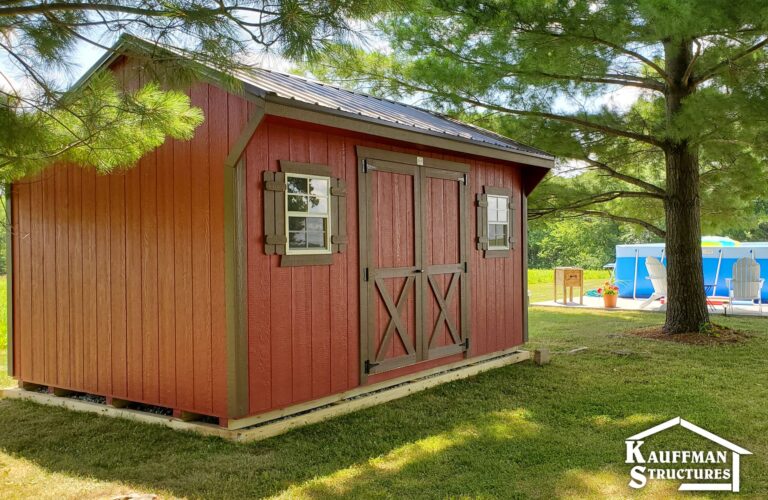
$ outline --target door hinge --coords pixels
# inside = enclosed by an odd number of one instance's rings
[[[369,268],[365,268],[364,271],[364,281],[369,281]]]
[[[470,340],[468,336],[463,342],[464,348],[465,350],[469,350],[470,344]]]
[[[469,181],[468,174],[466,174],[466,173],[462,175],[459,180],[461,182],[466,186],[468,186]]]
[[[468,273],[468,262],[464,262],[463,265],[463,269],[464,273]]]
[[[374,170],[376,169],[374,165],[372,165],[367,161],[369,160],[364,160],[363,163],[363,173],[368,173],[369,171]]]
[[[364,369],[366,374],[369,374],[371,371],[371,369],[379,365],[379,363],[373,363],[369,360],[366,360],[365,363]]]

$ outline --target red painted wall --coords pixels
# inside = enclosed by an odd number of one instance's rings
[[[13,185],[13,227],[14,373],[23,381],[169,407],[209,415],[226,416],[226,323],[224,291],[223,163],[231,145],[239,135],[247,117],[246,101],[212,86],[200,84],[190,89],[192,104],[203,109],[207,117],[191,141],[170,141],[142,159],[135,168],[103,176],[74,166],[57,166]],[[113,68],[118,75],[128,70],[119,63]]]
[[[359,145],[469,163],[471,201],[484,185],[512,188],[517,206],[516,237],[521,242],[520,168],[515,165],[416,149],[405,144],[382,140],[327,127],[322,127],[268,116],[257,130],[246,151],[247,178],[249,371],[250,413],[254,414],[334,394],[359,386],[359,298],[357,210],[357,160],[355,147]],[[264,254],[262,170],[278,171],[280,160],[325,164],[332,167],[333,175],[347,180],[347,232],[350,244],[346,252],[335,255],[333,266],[279,267],[279,257]],[[519,245],[508,259],[484,259],[474,244],[476,220],[473,207],[470,213],[471,263],[471,355],[475,356],[507,349],[523,343],[522,292],[522,251]],[[462,359],[462,354],[399,369],[369,377],[371,383]]]

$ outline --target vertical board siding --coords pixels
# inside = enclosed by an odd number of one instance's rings
[[[210,272],[210,181],[208,159],[209,126],[207,120],[200,127],[191,143],[191,177],[194,181],[191,186],[192,274],[192,300],[193,354],[194,366],[193,371],[194,407],[205,409],[204,413],[212,413],[211,313]],[[200,108],[208,117],[208,85],[197,84],[193,88],[191,94],[193,105]]]
[[[96,182],[95,173],[90,170],[81,170],[82,206],[81,216],[82,260],[82,301],[83,357],[84,367],[82,385],[87,392],[98,392],[98,368],[99,364],[98,353],[97,305],[98,298],[97,293],[96,207],[95,194]]]
[[[357,203],[358,162],[355,149],[358,145],[415,154],[471,164],[468,227],[470,242],[471,355],[479,355],[494,352],[522,344],[522,292],[517,282],[522,262],[519,247],[506,259],[484,259],[475,246],[475,196],[484,185],[511,188],[519,205],[520,182],[519,171],[514,165],[483,161],[454,155],[431,153],[371,140],[332,129],[267,116],[246,148],[246,161],[248,254],[247,258],[250,414],[256,414],[344,391],[358,386],[360,378],[359,337],[359,295]],[[263,190],[262,175],[263,170],[279,171],[279,160],[325,164],[332,169],[333,175],[347,181],[347,232],[350,244],[345,253],[335,254],[331,266],[280,267],[280,256],[264,254]],[[407,191],[413,188],[406,176],[376,174],[380,179],[371,186],[384,215],[377,221],[373,244],[382,263],[407,265],[413,262],[413,247],[403,243],[413,239],[411,219],[413,207],[407,203]],[[455,182],[430,179],[428,187],[436,219],[446,219],[445,227],[428,227],[429,252],[434,263],[458,261],[458,227],[448,227],[448,221],[457,220]],[[371,383],[463,359],[460,354],[370,376],[367,381]],[[404,279],[384,281],[393,297],[399,296]],[[458,325],[460,295],[457,291],[450,309],[453,321]],[[450,335],[443,323],[436,345],[450,343]],[[450,277],[437,275],[436,279],[443,293],[447,291]],[[390,347],[392,355],[405,352],[397,339]],[[380,325],[389,317],[382,305],[372,313],[381,315]],[[436,321],[439,311],[434,303],[428,313],[429,320]],[[386,247],[377,244],[383,234],[389,234]],[[410,303],[407,321],[411,325],[415,320]],[[521,223],[517,220],[514,229],[519,239]]]
[[[140,160],[134,168],[105,175],[73,166],[56,165],[35,177],[16,182],[13,191],[13,292],[16,375],[20,380],[226,418],[226,323],[224,297],[223,163],[228,151],[226,127],[231,113],[245,111],[245,100],[206,85],[196,85],[191,92],[193,103],[206,111],[206,121],[190,142],[170,141]],[[231,123],[229,133],[238,136],[245,120]]]
[[[209,105],[207,118],[209,135],[208,153],[209,181],[210,260],[211,326],[212,400],[212,413],[219,415],[226,414],[227,404],[227,383],[226,372],[227,345],[224,340],[226,329],[225,286],[224,235],[224,170],[220,167],[229,152],[227,128],[227,119],[231,111],[245,107],[244,101],[233,96],[231,106],[227,102],[227,94],[222,90],[209,85]]]

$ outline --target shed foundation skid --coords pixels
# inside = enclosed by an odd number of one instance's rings
[[[235,420],[222,420],[219,425],[197,421],[200,416],[183,412],[168,417],[125,407],[125,402],[108,401],[104,404],[73,398],[66,395],[58,396],[47,391],[40,392],[39,387],[0,390],[0,398],[27,400],[43,405],[62,407],[71,410],[165,426],[175,430],[189,431],[239,442],[255,441],[279,435],[297,428],[401,398],[442,384],[471,377],[486,371],[533,359],[529,351],[511,350],[457,363],[376,384],[303,405],[297,405],[254,417]]]

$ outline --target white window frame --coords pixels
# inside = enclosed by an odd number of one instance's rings
[[[332,229],[331,227],[332,219],[331,214],[332,210],[331,195],[331,178],[326,176],[311,175],[292,173],[285,173],[285,183],[286,187],[284,200],[285,210],[285,225],[286,245],[285,247],[286,255],[311,255],[332,254],[331,233]],[[289,193],[287,188],[290,178],[301,178],[309,180],[320,180],[325,181],[327,185],[326,200],[327,212],[323,214],[311,212],[288,211],[288,200],[290,195],[296,193]],[[326,219],[325,246],[323,249],[318,248],[306,249],[292,249],[290,245],[290,233],[289,229],[291,216],[297,217],[320,218]]]
[[[504,195],[487,194],[488,205],[486,209],[487,222],[487,226],[486,230],[488,235],[488,250],[511,250],[510,239],[510,213],[509,209],[510,203],[510,196]],[[504,246],[491,245],[491,232],[490,227],[493,225],[504,225],[507,229],[507,235]],[[491,212],[491,198],[498,200],[503,200],[506,214],[506,222],[496,221],[492,221],[490,216]],[[494,218],[498,218],[498,213],[502,209],[495,209],[496,215]]]

